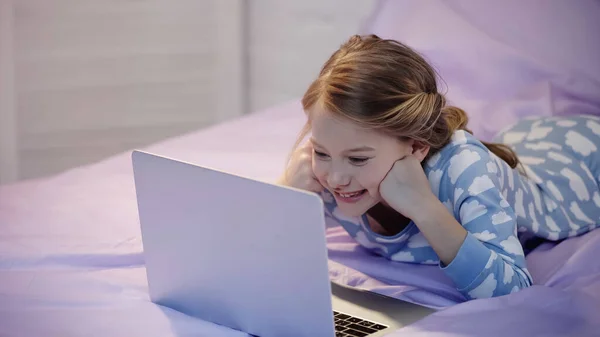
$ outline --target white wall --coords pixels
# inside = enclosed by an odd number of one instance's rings
[[[13,0],[0,0],[0,184],[18,179],[18,156],[16,139],[15,102],[14,73],[13,32],[14,13],[13,8]]]
[[[304,90],[329,55],[350,35],[356,32],[363,19],[369,15],[374,2],[357,0],[306,1],[244,0],[153,0],[128,1],[116,0],[0,0],[2,4],[0,45],[1,97],[10,97],[1,104],[0,182],[44,176],[83,164],[90,163],[131,148],[138,147],[301,96]]]
[[[357,33],[364,20],[367,19],[375,1],[356,0],[296,1],[259,0],[249,2],[249,95],[250,99],[249,106],[251,111],[262,109],[274,104],[301,97],[309,84],[318,74],[320,68],[330,55],[346,40],[353,34]]]
[[[14,3],[16,98],[18,123],[17,136],[21,178],[30,178],[100,159],[105,156],[197,128],[223,118],[239,115],[242,111],[220,109],[220,93],[229,87],[220,84],[222,73],[219,69],[226,69],[229,64],[222,64],[221,50],[238,50],[237,30],[233,36],[223,36],[220,21],[219,8],[218,1],[179,0],[111,1],[81,0],[19,0]],[[236,24],[239,18],[229,15],[225,29]],[[233,77],[229,83],[239,83],[240,79]],[[234,11],[236,2],[228,1]],[[238,93],[234,90],[233,101]]]

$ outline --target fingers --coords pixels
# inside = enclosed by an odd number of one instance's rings
[[[304,151],[311,152],[313,150],[313,146],[312,142],[308,142],[304,145],[303,145],[301,149]]]
[[[314,173],[312,166],[312,152],[313,150],[312,143],[308,142],[301,147],[297,149],[290,164],[288,173],[292,181],[290,186],[318,193],[320,193],[324,188],[320,183]]]
[[[312,168],[312,165],[309,165],[311,181],[310,184],[310,189],[311,191],[319,193],[323,191],[324,187],[323,186],[319,181],[314,172]]]
[[[387,179],[398,176],[402,170],[402,165],[406,164],[406,161],[413,157],[412,154],[407,154],[396,160],[392,165],[386,174],[383,180],[380,184]]]
[[[314,192],[318,193],[322,192],[324,188],[316,178],[312,178],[308,183],[307,185],[307,189]]]
[[[398,159],[394,162],[394,165],[398,164],[398,163],[407,159],[412,156],[412,154],[409,154],[405,155]]]
[[[408,154],[395,161],[390,170],[391,172],[391,169],[409,161],[420,161],[412,154]]]

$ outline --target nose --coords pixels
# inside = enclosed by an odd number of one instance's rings
[[[332,169],[329,173],[327,178],[327,182],[330,187],[335,189],[346,186],[350,183],[350,176],[342,170],[338,170]]]

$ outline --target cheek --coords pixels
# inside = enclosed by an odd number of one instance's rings
[[[360,182],[363,187],[369,190],[372,194],[376,194],[379,190],[379,186],[390,170],[392,164],[382,163],[372,163],[369,168],[364,170],[361,174]]]
[[[366,189],[370,191],[372,194],[378,191],[380,183],[384,179],[386,175],[389,170],[379,166],[374,165],[371,167],[363,169],[357,178],[357,179],[362,186]]]

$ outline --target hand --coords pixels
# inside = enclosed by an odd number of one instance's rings
[[[304,146],[297,148],[292,155],[287,168],[279,182],[280,184],[317,193],[320,193],[324,188],[319,182],[314,174],[312,167],[312,158],[313,148],[311,143],[307,142]]]
[[[418,159],[410,154],[394,163],[391,169],[381,183],[379,189],[381,197],[394,209],[403,215],[413,220],[427,241],[445,265],[450,264],[456,256],[466,236],[467,232],[442,203],[432,191],[429,181]]]
[[[430,185],[419,160],[411,155],[407,155],[394,163],[392,167],[380,184],[379,188],[379,192],[382,198],[391,207],[403,215],[415,221],[415,218],[427,211],[429,205],[434,201],[439,201],[432,191]]]

